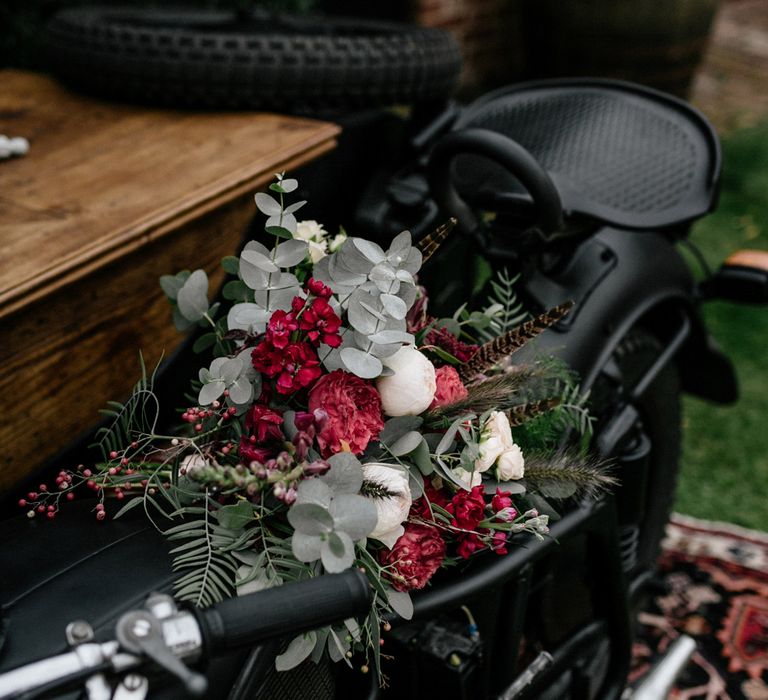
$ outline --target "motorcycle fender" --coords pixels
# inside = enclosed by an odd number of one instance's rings
[[[671,340],[687,319],[689,327],[688,335],[675,357],[684,390],[694,395],[720,403],[731,403],[738,398],[738,386],[733,366],[709,335],[703,323],[694,300],[694,282],[688,268],[668,238],[656,232],[635,233],[607,227],[579,246],[566,266],[555,274],[545,274],[539,271],[525,276],[525,292],[543,307],[548,308],[569,299],[577,304],[568,319],[541,337],[537,349],[561,357],[579,373],[584,390],[591,386],[621,340],[632,327],[640,325],[664,342]]]

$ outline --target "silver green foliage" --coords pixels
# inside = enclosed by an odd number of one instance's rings
[[[346,310],[349,328],[343,333],[342,345],[335,349],[322,346],[320,355],[327,370],[345,369],[363,378],[374,378],[382,374],[384,367],[380,360],[393,354],[405,343],[413,343],[413,336],[406,332],[406,315],[416,298],[417,291],[414,277],[420,268],[422,260],[421,252],[412,245],[411,233],[404,231],[394,238],[387,252],[373,242],[358,238],[348,238],[336,252],[324,258],[315,265],[312,276],[328,285],[338,297],[341,309]]]
[[[348,453],[339,453],[328,460],[331,467],[323,477],[302,481],[298,488],[296,501],[288,512],[288,519],[294,531],[292,538],[292,551],[298,561],[308,563],[320,560],[328,573],[338,573],[352,566],[355,557],[354,543],[364,538],[374,530],[377,522],[377,512],[374,502],[359,495],[363,480],[362,466],[354,456]]]
[[[253,368],[246,351],[232,358],[224,357],[216,357],[208,369],[202,367],[199,371],[199,379],[202,384],[198,397],[199,406],[205,406],[209,405],[221,397],[225,390],[229,392],[227,398],[227,404],[238,407],[247,406],[261,394],[261,375]]]
[[[174,275],[163,275],[160,279],[160,286],[173,305],[173,321],[178,331],[185,331],[207,316],[213,316],[213,311],[208,302],[208,292],[209,284],[207,275],[204,270],[198,269],[191,273],[186,270]]]

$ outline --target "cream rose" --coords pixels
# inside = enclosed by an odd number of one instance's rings
[[[369,463],[362,466],[365,481],[370,482],[387,495],[379,496],[372,495],[377,511],[377,525],[369,536],[380,541],[391,549],[397,540],[404,532],[403,522],[407,519],[412,502],[408,476],[404,470],[392,465],[381,463]]]
[[[503,481],[522,478],[524,473],[524,459],[519,446],[514,443],[511,433],[511,429],[506,414],[500,411],[492,411],[481,430],[479,446],[479,455],[475,462],[476,469],[481,472],[485,472],[495,464],[497,465],[496,474],[498,479]]]
[[[321,224],[314,220],[305,220],[297,223],[297,229],[294,235],[295,238],[309,242],[314,241],[318,242],[323,241],[327,233]]]
[[[393,375],[378,377],[376,386],[381,398],[384,413],[389,416],[418,415],[427,409],[433,401],[436,390],[436,379],[435,368],[427,358],[413,346],[405,345],[391,356],[383,359],[383,364],[393,371]]]

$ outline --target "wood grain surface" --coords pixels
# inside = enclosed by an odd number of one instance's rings
[[[272,179],[274,173],[295,168],[332,148],[338,129],[334,124],[277,115],[248,113],[189,113],[107,104],[73,94],[43,76],[17,71],[0,71],[0,133],[29,138],[31,146],[27,157],[0,163],[0,358],[0,393],[13,408],[0,423],[0,492],[44,462],[99,419],[97,411],[110,399],[124,399],[139,375],[138,352],[142,350],[150,366],[182,340],[171,324],[169,307],[156,282],[161,274],[203,266],[211,275],[212,289],[221,282],[220,257],[234,252],[255,209],[252,194]]]

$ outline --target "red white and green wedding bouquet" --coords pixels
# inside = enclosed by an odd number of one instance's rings
[[[410,233],[397,235],[386,250],[369,240],[329,234],[315,221],[297,221],[296,213],[305,202],[285,203],[298,182],[279,176],[268,193],[255,195],[272,248],[253,240],[222,264],[231,277],[222,290],[223,302],[210,305],[207,273],[186,271],[160,279],[178,330],[207,327],[193,349],[211,359],[200,370],[177,431],[158,426],[160,400],[146,371],[127,403],[110,403],[111,424],[98,433],[103,462],[59,475],[55,485],[22,501],[31,516],[45,512],[54,518],[62,498],[74,498],[73,488],[85,484],[97,494],[96,519],[106,519],[105,499],[125,501],[118,515],[138,506],[172,542],[177,597],[203,607],[230,596],[356,567],[366,573],[376,600],[369,617],[296,637],[277,660],[278,669],[288,669],[308,658],[350,662],[356,652],[363,668],[380,669],[379,632],[393,612],[408,619],[412,612],[410,593],[426,587],[443,568],[469,566],[477,556],[501,556],[528,537],[546,537],[552,500],[579,497],[606,487],[612,479],[577,446],[587,440],[591,422],[573,377],[560,362],[528,352],[527,362],[514,364],[508,356],[568,313],[568,303],[534,317],[523,314],[506,272],[495,277],[487,305],[478,311],[461,308],[449,318],[430,317],[427,291],[419,286],[416,274],[450,233],[450,223],[414,246]]]

